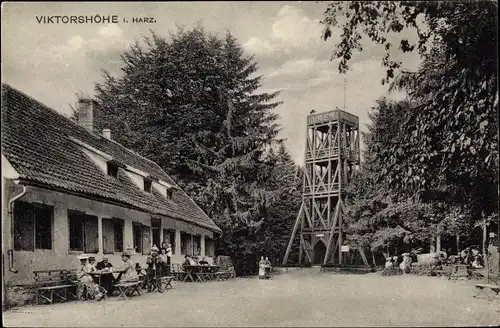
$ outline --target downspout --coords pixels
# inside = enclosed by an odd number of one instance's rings
[[[7,252],[9,259],[9,271],[13,272],[14,273],[18,273],[18,269],[14,269],[14,257],[13,259],[14,251],[14,218],[13,214],[14,202],[26,194],[27,189],[25,185],[22,185],[23,189],[21,193],[15,196],[8,201],[8,215],[10,220],[11,226],[11,235],[13,239],[12,240],[12,249],[9,249]]]

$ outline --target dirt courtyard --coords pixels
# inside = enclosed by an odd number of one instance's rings
[[[151,293],[119,302],[116,297],[100,302],[71,302],[53,305],[29,306],[9,310],[4,313],[4,326],[69,327],[96,327],[225,326],[453,326],[500,325],[499,302],[473,298],[475,291],[471,281],[450,281],[437,277],[400,276],[383,277],[378,273],[363,275],[342,275],[319,272],[309,269],[274,276],[274,280],[259,280],[255,278],[239,278],[224,282],[194,283],[175,283],[173,288],[163,294]]]

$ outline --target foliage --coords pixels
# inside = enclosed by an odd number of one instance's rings
[[[399,114],[407,119],[398,125],[398,142],[391,145],[385,145],[376,150],[377,169],[380,173],[377,183],[389,189],[397,201],[404,201],[412,197],[430,206],[431,220],[425,224],[432,231],[470,231],[483,212],[489,215],[497,211],[498,130],[497,111],[498,106],[497,71],[497,5],[493,2],[391,2],[385,1],[375,2],[353,1],[348,3],[335,1],[329,5],[323,22],[326,26],[324,38],[331,36],[330,26],[338,26],[338,16],[346,17],[345,22],[341,26],[343,33],[332,57],[340,60],[339,72],[346,72],[354,50],[362,51],[360,40],[363,34],[374,42],[383,45],[387,52],[382,62],[388,72],[382,83],[392,82],[391,89],[401,89],[406,91],[411,107]],[[423,60],[417,72],[397,72],[401,64],[392,60],[389,34],[399,33],[406,28],[416,29],[418,37],[415,43],[403,38],[398,48],[403,52],[418,51]]]
[[[237,258],[236,267],[239,274],[252,271],[259,255],[279,257],[284,250],[293,220],[289,219],[298,211],[299,200],[297,190],[298,172],[282,144],[276,153],[270,150],[279,146],[277,116],[272,110],[281,103],[273,101],[279,94],[258,93],[261,77],[257,75],[257,65],[253,58],[245,55],[237,41],[229,32],[222,38],[205,32],[199,25],[191,31],[180,30],[168,40],[153,33],[144,39],[144,45],[137,43],[121,56],[123,77],[116,77],[104,71],[104,82],[96,86],[98,106],[96,116],[97,129],[113,127],[113,139],[156,162],[176,180],[179,184],[221,228],[224,234],[216,241],[217,253]]]

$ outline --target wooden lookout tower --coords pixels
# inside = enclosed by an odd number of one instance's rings
[[[287,264],[289,254],[297,232],[300,234],[299,265],[305,260],[311,264],[319,265],[336,264],[341,265],[345,262],[342,250],[344,235],[342,230],[344,210],[343,202],[344,198],[343,190],[352,177],[360,160],[360,145],[359,118],[345,111],[337,109],[333,111],[308,115],[307,120],[307,129],[305,157],[305,166],[302,202],[283,261],[283,265]]]

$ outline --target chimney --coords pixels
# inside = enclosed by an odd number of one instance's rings
[[[110,140],[111,140],[111,130],[109,129],[103,129],[102,134],[104,137]]]
[[[91,99],[85,99],[83,98],[78,100],[77,108],[78,122],[80,125],[87,129],[91,132],[93,132],[93,100]]]

